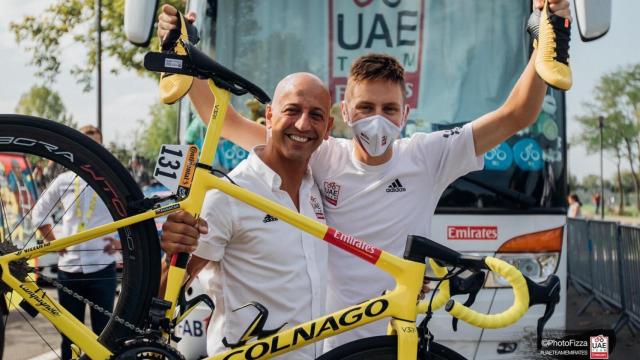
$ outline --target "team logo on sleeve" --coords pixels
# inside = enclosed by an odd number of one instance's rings
[[[330,182],[325,180],[324,185],[324,197],[326,201],[330,204],[334,206],[337,206],[338,199],[341,186],[332,181]]]
[[[325,217],[322,206],[319,200],[319,199],[312,195],[310,197],[310,204],[317,218],[318,219],[323,220],[326,218]]]
[[[458,127],[455,127],[455,128],[448,130],[443,130],[443,136],[444,138],[448,138],[454,135],[459,135],[461,131],[462,130]]]

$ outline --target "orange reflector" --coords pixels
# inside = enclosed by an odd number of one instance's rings
[[[568,18],[565,18],[564,28],[565,26],[565,28],[569,28],[569,26],[570,22]]]
[[[565,227],[561,227],[548,230],[527,234],[513,238],[505,242],[497,251],[497,253],[525,253],[548,252],[560,252],[562,247],[563,231]]]

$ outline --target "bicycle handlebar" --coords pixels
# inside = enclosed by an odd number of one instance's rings
[[[538,320],[537,329],[537,347],[541,347],[542,332],[546,323],[553,313],[556,305],[560,298],[560,279],[555,275],[551,275],[543,282],[537,283],[522,274],[518,269],[504,261],[493,257],[480,257],[463,255],[447,247],[420,236],[409,235],[404,256],[408,260],[419,262],[424,262],[426,257],[430,257],[429,261],[437,276],[446,277],[446,268],[438,265],[436,261],[463,269],[477,272],[483,275],[474,274],[469,279],[468,289],[453,281],[456,277],[450,280],[445,280],[441,286],[443,291],[435,295],[431,310],[441,307],[444,298],[461,293],[467,293],[471,295],[465,305],[470,305],[481,285],[485,275],[479,270],[490,270],[502,276],[511,284],[514,294],[514,302],[510,308],[500,314],[485,314],[479,313],[452,299],[448,300],[444,309],[456,318],[478,327],[485,328],[500,328],[509,326],[518,321],[527,311],[532,306],[539,304],[546,304],[545,314]],[[428,301],[420,301],[417,306],[419,313],[427,312],[428,307]],[[456,325],[454,320],[454,330]]]
[[[445,305],[445,310],[455,317],[472,325],[484,328],[488,328],[492,329],[506,327],[516,322],[525,314],[529,307],[529,292],[526,280],[521,272],[513,266],[499,259],[487,256],[484,260],[488,269],[497,273],[504,277],[512,286],[514,294],[514,302],[510,308],[499,314],[483,314],[475,311],[467,307],[452,299]]]

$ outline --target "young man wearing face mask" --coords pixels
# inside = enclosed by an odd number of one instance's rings
[[[503,105],[460,128],[432,133],[417,133],[408,138],[398,139],[409,113],[404,86],[404,69],[393,57],[377,54],[363,55],[352,64],[344,100],[341,107],[343,118],[353,130],[353,139],[328,138],[309,160],[313,175],[322,195],[327,224],[399,256],[403,253],[408,233],[429,237],[432,217],[441,194],[453,180],[471,171],[480,170],[483,165],[483,154],[534,122],[540,110],[547,86],[537,74],[534,65],[536,51]],[[327,298],[327,310],[334,311],[376,296],[395,285],[392,278],[380,270],[334,247],[330,247]],[[266,129],[245,119],[234,111],[228,111],[222,136],[247,149],[264,141]],[[386,334],[386,319],[325,340],[325,350],[360,338]],[[195,80],[189,95],[202,119],[208,119],[214,100],[205,82]],[[559,17],[570,18],[568,0],[550,0],[549,5],[552,12]],[[167,29],[172,26],[170,9],[164,7],[158,28]]]

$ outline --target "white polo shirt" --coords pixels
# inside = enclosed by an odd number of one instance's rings
[[[81,221],[85,223],[85,230],[112,222],[114,222],[108,210],[100,198],[93,199],[96,194],[84,181],[71,171],[67,171],[57,176],[38,200],[32,211],[33,219],[36,224],[62,226],[62,236],[68,236],[77,232]],[[59,255],[58,262],[59,269],[66,272],[79,273],[91,273],[101,270],[117,260],[115,256],[104,253],[104,248],[107,243],[102,237],[68,247],[63,255]],[[59,198],[65,211],[61,223],[54,225],[51,215],[59,203]],[[76,195],[76,180],[79,191]],[[115,233],[106,236],[115,237]],[[82,218],[77,217],[79,212]]]
[[[410,137],[397,140],[393,143],[393,156],[387,163],[377,166],[367,166],[354,158],[353,140],[332,138],[325,142],[313,155],[310,164],[316,182],[321,191],[328,224],[343,232],[355,236],[397,256],[403,256],[407,235],[430,236],[431,220],[441,194],[452,181],[468,172],[483,169],[483,156],[475,156],[471,124],[461,128],[430,133],[417,133]],[[380,295],[387,289],[394,289],[395,280],[386,273],[366,262],[336,247],[330,246],[327,309],[332,312]],[[360,338],[385,334],[388,318],[325,340],[325,350]]]
[[[215,300],[216,308],[208,328],[207,352],[211,355],[227,350],[222,343],[224,336],[230,344],[237,342],[258,313],[253,307],[232,311],[252,301],[256,301],[268,308],[269,314],[264,330],[272,330],[287,322],[288,327],[325,315],[327,250],[326,243],[309,235],[278,219],[217,191],[207,191],[201,216],[209,223],[209,233],[200,237],[199,245],[194,255],[210,260],[219,262],[219,267],[209,281],[208,293]],[[229,175],[238,185],[296,211],[296,207],[288,194],[280,189],[281,178],[256,155],[257,146],[246,160],[240,163]],[[325,222],[319,192],[308,169],[300,188],[300,214]],[[283,359],[314,359],[322,353],[322,343],[317,343],[279,357]]]

